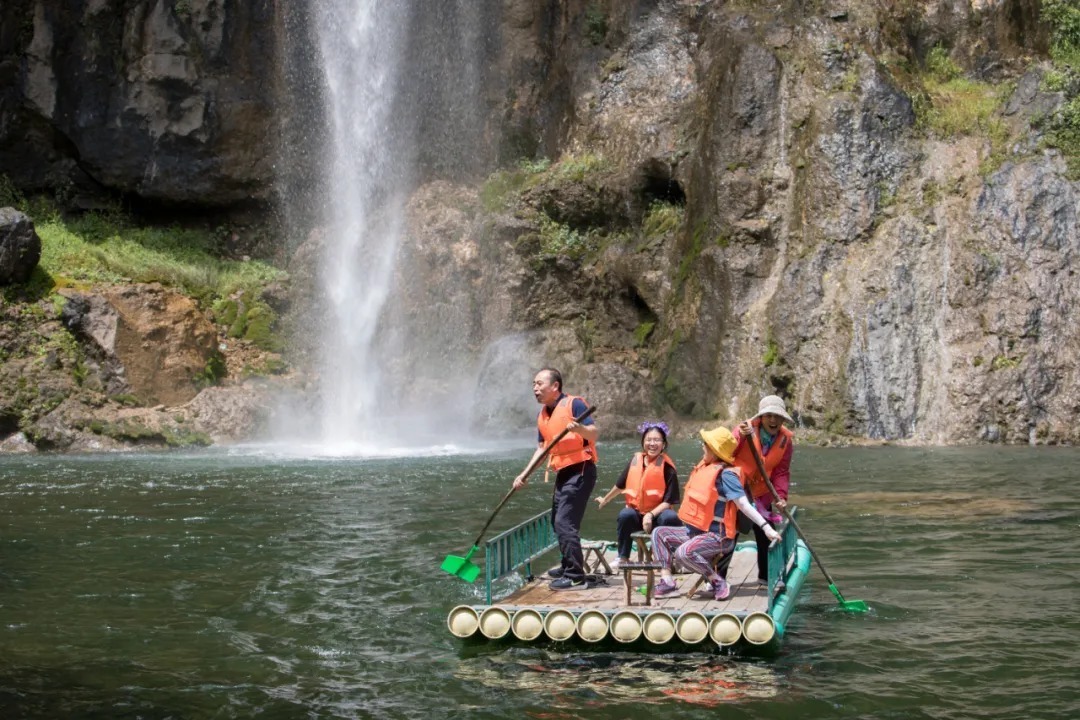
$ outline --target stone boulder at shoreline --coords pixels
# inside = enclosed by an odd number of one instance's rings
[[[0,286],[26,282],[39,262],[42,248],[40,239],[35,230],[31,219],[23,213],[10,207],[0,208]]]

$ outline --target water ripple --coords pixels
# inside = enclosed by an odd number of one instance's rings
[[[814,569],[778,657],[762,660],[715,654],[626,653],[547,645],[462,645],[445,632],[445,612],[455,604],[483,602],[483,583],[465,584],[437,570],[443,556],[465,552],[528,452],[409,458],[275,458],[256,452],[0,460],[0,642],[0,712],[5,717],[306,717],[615,718],[663,715],[739,718],[1062,718],[1080,715],[1070,668],[1080,663],[1080,622],[1074,609],[1080,570],[1080,498],[1068,470],[1080,457],[1075,451],[853,449],[827,451],[799,448],[794,498],[804,509],[802,525],[848,599],[866,599],[872,610],[864,616],[843,612]],[[550,506],[550,487],[539,482],[511,499],[494,527],[508,527]],[[590,537],[611,536],[614,514],[590,513],[583,532]],[[682,468],[694,458],[692,446],[671,449]],[[496,596],[521,583],[509,577],[496,583]],[[614,464],[602,470],[602,487],[617,470]]]

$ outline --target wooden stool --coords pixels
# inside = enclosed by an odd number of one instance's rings
[[[690,587],[687,593],[687,597],[693,597],[696,592],[701,585],[706,581],[706,577],[703,575],[698,575],[697,579],[694,582]],[[715,570],[715,562],[713,565],[714,572]]]
[[[602,567],[605,575],[613,575],[614,572],[605,557],[605,551],[607,547],[607,541],[590,541],[586,540],[581,542],[584,560],[584,570],[586,574],[597,574]],[[592,559],[590,566],[590,555]]]
[[[687,597],[693,597],[697,589],[708,579],[703,575],[699,575],[687,592]],[[717,567],[725,555],[722,553],[713,558],[711,565],[712,570],[714,574],[717,573]]]
[[[620,570],[623,574],[627,594],[627,598],[626,602],[627,606],[632,605],[633,585],[633,581],[632,576],[634,571],[644,571],[646,574],[646,586],[645,605],[650,607],[655,581],[655,572],[662,569],[662,565],[654,562],[625,562],[620,564]]]
[[[631,538],[635,543],[637,550],[637,561],[640,563],[648,563],[653,561],[650,542],[651,538],[651,532],[639,531],[631,534]]]

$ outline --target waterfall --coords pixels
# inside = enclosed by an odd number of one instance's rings
[[[324,455],[376,455],[440,451],[434,445],[447,442],[448,426],[460,434],[462,413],[469,410],[457,396],[455,405],[408,390],[436,385],[445,388],[446,357],[437,357],[441,367],[411,369],[404,378],[394,358],[424,356],[432,341],[420,330],[398,326],[390,310],[407,288],[395,287],[395,278],[409,270],[396,267],[405,228],[405,204],[416,183],[441,173],[453,176],[479,168],[477,147],[483,127],[478,99],[484,11],[471,0],[427,4],[365,0],[318,0],[287,11],[289,109],[285,110],[285,191],[292,234],[300,238],[314,236],[318,255],[313,306],[298,331],[307,334],[317,381],[302,411],[298,402],[285,411],[280,436],[303,452]]]
[[[374,341],[381,311],[390,290],[394,259],[401,230],[402,166],[407,163],[400,126],[395,126],[395,102],[404,54],[401,35],[407,28],[407,3],[380,3],[375,0],[320,0],[313,7],[323,85],[324,132],[320,156],[325,196],[318,222],[324,231],[321,273],[326,312],[320,345],[319,372],[321,409],[319,441],[331,452],[362,453],[378,441],[373,435],[381,376]]]

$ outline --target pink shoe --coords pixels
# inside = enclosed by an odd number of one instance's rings
[[[662,578],[655,587],[653,593],[654,597],[663,597],[677,594],[679,591],[678,584],[672,581],[670,582]]]
[[[714,599],[718,601],[725,600],[730,596],[730,587],[727,581],[723,579],[719,579],[717,583],[713,583],[714,593]]]

